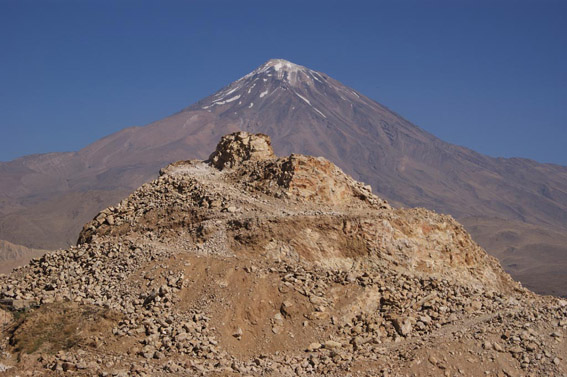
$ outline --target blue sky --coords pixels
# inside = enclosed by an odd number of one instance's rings
[[[383,104],[419,126],[445,140],[493,156],[516,156],[567,165],[567,1],[540,0],[356,1],[226,1],[34,0],[0,0],[0,160],[6,161],[26,154],[77,150],[106,135],[128,126],[143,125],[171,114],[230,83],[271,58],[284,58],[326,73]]]

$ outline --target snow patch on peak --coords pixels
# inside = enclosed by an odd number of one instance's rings
[[[264,82],[268,82],[268,78],[272,79],[273,78],[284,81],[292,85],[295,85],[300,82],[305,82],[312,86],[314,81],[313,71],[303,66],[291,62],[284,59],[271,59],[250,73],[243,77],[237,81],[247,80],[252,77],[261,76]]]
[[[295,92],[294,92],[295,94],[309,105],[312,106],[309,100],[299,94]]]
[[[214,101],[211,105],[207,106],[203,106],[202,109],[208,109],[214,106],[221,105],[232,102],[238,100],[241,96],[242,95],[238,95],[226,100],[221,100],[219,99]]]
[[[262,65],[245,77],[258,74],[265,73],[268,75],[275,73],[278,78],[282,78],[284,72],[289,72],[299,72],[297,71],[309,72],[310,70],[304,66],[298,65],[289,61],[282,59],[271,59]]]
[[[293,72],[295,71],[302,70],[306,70],[308,69],[304,67],[283,59],[272,59],[267,62],[264,65],[266,68],[273,67],[276,72],[283,71]]]
[[[323,117],[326,118],[328,117],[324,114],[322,112],[312,105],[310,101],[306,98],[302,96],[296,92],[294,92],[298,97],[304,101],[315,111]]]

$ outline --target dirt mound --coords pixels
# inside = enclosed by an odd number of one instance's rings
[[[560,375],[566,372],[562,360],[567,354],[563,340],[567,323],[567,301],[537,296],[514,282],[453,218],[422,209],[393,209],[363,184],[355,181],[325,159],[299,155],[276,158],[266,135],[236,133],[224,137],[208,161],[181,161],[162,169],[159,179],[143,186],[114,207],[107,208],[84,227],[76,247],[48,254],[0,280],[0,303],[17,314],[6,332],[11,342],[3,345],[5,352],[17,354],[22,362],[0,361],[14,366],[12,373],[57,374],[63,369],[81,375],[103,374],[126,375],[290,375],[484,375]],[[70,340],[54,336],[57,323]],[[48,340],[37,335],[39,326],[49,330]]]

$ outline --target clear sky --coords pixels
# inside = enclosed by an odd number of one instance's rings
[[[26,154],[77,150],[102,137],[128,126],[143,125],[171,114],[230,83],[271,58],[283,58],[326,73],[383,104],[419,126],[445,140],[493,156],[518,156],[567,165],[567,1],[541,0],[353,1],[270,1],[240,1],[43,0],[0,0],[0,160],[6,161]]]

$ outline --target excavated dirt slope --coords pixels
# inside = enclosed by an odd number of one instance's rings
[[[0,375],[195,376],[282,376],[305,375],[364,376],[430,375],[435,376],[565,376],[567,301],[535,295],[514,282],[453,218],[422,209],[395,209],[325,159],[299,155],[278,158],[273,153],[268,136],[241,132],[225,136],[208,161],[181,161],[162,169],[160,178],[141,187],[117,206],[108,208],[83,227],[77,246],[46,255],[0,279],[0,317],[3,333]]]

